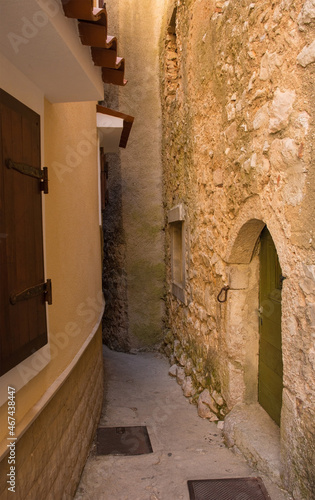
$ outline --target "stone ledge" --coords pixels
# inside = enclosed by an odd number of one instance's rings
[[[275,482],[278,486],[282,487],[281,474],[280,443],[280,429],[258,403],[248,405],[244,404],[237,404],[225,419],[223,432],[226,443],[228,447],[238,450],[243,454],[247,461],[259,471],[265,474]]]

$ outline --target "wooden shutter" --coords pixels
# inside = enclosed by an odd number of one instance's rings
[[[40,179],[13,168],[8,168],[8,161],[15,165],[26,165],[40,172],[40,117],[33,111],[0,89],[0,159],[1,163],[0,182],[0,345],[0,375],[6,372],[47,343],[46,306],[45,302],[47,293],[39,287],[28,293],[20,293],[44,282],[43,240],[42,223],[42,183]]]

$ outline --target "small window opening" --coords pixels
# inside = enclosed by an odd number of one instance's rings
[[[183,302],[186,303],[185,292],[185,225],[184,208],[182,205],[178,205],[169,211],[168,218],[170,226],[171,244],[171,267],[172,289],[172,293]]]
[[[183,286],[184,281],[183,276],[184,278],[183,267],[183,221],[178,221],[180,222],[175,222],[171,225],[172,229],[172,281],[179,286]]]

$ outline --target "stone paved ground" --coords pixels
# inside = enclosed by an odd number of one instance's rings
[[[191,405],[183,395],[180,386],[168,375],[169,363],[160,353],[145,353],[129,354],[114,352],[104,347],[105,379],[105,390],[102,416],[99,425],[107,427],[147,425],[154,453],[138,456],[97,456],[93,445],[74,500],[189,500],[187,480],[252,476],[260,475],[249,467],[242,456],[235,454],[225,447],[221,433],[216,424],[199,418],[195,406]],[[288,496],[266,478],[262,477],[272,500],[289,500]]]

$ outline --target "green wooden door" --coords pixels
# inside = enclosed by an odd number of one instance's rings
[[[258,400],[260,404],[277,424],[280,425],[280,418],[282,402],[283,376],[281,329],[281,296],[282,274],[275,246],[267,228],[265,227],[261,234],[260,267],[260,322],[259,363],[258,390]]]

